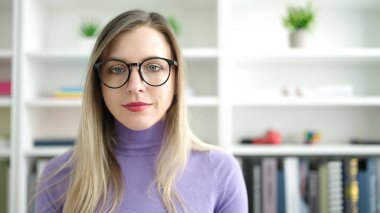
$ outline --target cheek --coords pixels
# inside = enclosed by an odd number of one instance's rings
[[[115,96],[115,93],[113,93],[110,91],[109,91],[110,89],[104,87],[106,86],[102,86],[102,96],[103,100],[105,103],[105,104],[110,111],[111,111],[113,104],[114,106],[115,101],[113,101],[117,97],[112,97]]]

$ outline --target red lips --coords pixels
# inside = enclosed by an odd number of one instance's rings
[[[125,105],[122,106],[124,107],[128,110],[134,112],[139,112],[144,110],[150,107],[152,105],[147,103],[141,102],[132,102],[130,103],[129,103]]]

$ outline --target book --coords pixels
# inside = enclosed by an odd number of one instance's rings
[[[262,186],[261,179],[261,160],[250,157],[243,157],[242,160],[243,175],[244,177],[247,189],[248,197],[248,201],[249,213],[261,213],[262,209],[261,208],[261,184]]]
[[[243,175],[245,182],[247,191],[249,208],[249,213],[253,213],[253,173],[254,175],[253,169],[252,158],[250,157],[241,157]]]
[[[253,212],[256,213],[261,213],[262,211],[262,196],[261,192],[262,186],[262,170],[261,166],[260,161],[256,160],[256,162],[254,159],[253,164],[253,193],[252,197],[253,201]]]
[[[359,213],[370,213],[370,208],[369,189],[370,185],[369,184],[369,175],[367,167],[367,163],[366,160],[360,159],[359,162],[359,169],[357,177],[359,185],[359,198],[358,205]]]
[[[54,92],[52,96],[54,97],[52,98],[65,99],[78,99],[82,98],[84,89],[82,87],[78,86],[65,86],[63,87],[62,87],[57,91]]]
[[[8,206],[8,193],[9,171],[9,165],[8,161],[2,160],[0,158],[0,212],[7,212]]]
[[[356,158],[351,158],[343,161],[343,176],[344,182],[343,180],[344,188],[344,212],[347,213],[357,213],[359,212],[358,205],[359,197],[359,193],[358,172],[358,159]]]
[[[60,146],[73,146],[75,142],[75,139],[35,139],[34,142],[34,146],[38,147],[42,147],[47,146],[45,147]]]
[[[11,95],[11,82],[9,81],[0,81],[0,95]]]
[[[311,169],[309,172],[309,184],[308,197],[310,213],[319,213],[319,190],[318,188],[319,184],[318,171],[315,169]]]
[[[284,164],[285,184],[285,194],[286,208],[286,212],[297,213],[301,213],[301,201],[300,184],[299,163],[299,159],[295,157],[286,157],[284,160]]]
[[[328,173],[328,185],[329,205],[328,203],[330,213],[342,213],[343,211],[343,179],[342,175],[343,171],[342,166],[342,162],[337,160],[333,160],[335,161],[330,161],[327,163]]]
[[[329,203],[328,190],[328,173],[327,162],[321,162],[319,166],[318,172],[319,174],[319,206],[320,212],[328,212],[329,210],[329,206],[328,208]]]
[[[277,211],[279,213],[285,213],[286,208],[285,199],[285,188],[284,171],[282,167],[281,168],[281,163],[279,163],[279,168],[277,174],[277,182],[278,180],[277,187],[277,206],[278,204]]]
[[[277,213],[277,159],[275,158],[263,158],[261,162],[262,170],[262,195],[263,213]]]

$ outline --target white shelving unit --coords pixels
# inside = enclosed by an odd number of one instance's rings
[[[14,41],[12,36],[16,34],[14,33],[15,15],[15,3],[11,0],[0,0],[0,81],[10,81],[12,85],[12,94],[14,94],[15,71],[14,62],[15,62],[14,55]],[[12,177],[16,176],[16,171],[15,162],[16,158],[15,141],[14,137],[15,133],[15,128],[14,124],[15,116],[14,117],[15,109],[15,100],[11,97],[2,95],[0,98],[0,137],[5,139],[7,141],[5,147],[3,144],[0,148],[0,161],[9,161],[10,165],[9,172]],[[13,204],[15,201],[15,183],[11,177],[8,181],[9,186],[7,194],[8,194],[8,213],[14,212]]]
[[[0,107],[10,107],[11,105],[11,98],[9,97],[0,97]]]
[[[113,0],[105,2],[98,0],[55,0],[0,0],[0,27],[5,19],[7,32],[12,32],[10,23],[15,23],[15,48],[11,49],[11,34],[0,34],[0,72],[11,63],[15,63],[12,74],[17,96],[10,98],[0,98],[0,108],[10,108],[15,109],[11,131],[14,135],[10,151],[0,151],[0,157],[10,157],[16,163],[12,164],[14,178],[11,212],[26,212],[27,202],[27,177],[33,170],[33,159],[53,157],[65,152],[67,148],[35,148],[32,141],[39,138],[62,138],[75,137],[80,115],[81,99],[58,100],[50,97],[60,86],[83,86],[90,49],[80,48],[78,27],[83,17],[95,17],[104,24],[122,11],[139,8],[177,17],[183,28],[183,33],[179,38],[186,64],[189,90],[188,99],[190,123],[195,133],[207,142],[221,146],[237,156],[314,156],[318,157],[335,156],[367,156],[380,155],[380,146],[353,146],[348,143],[353,138],[380,139],[380,29],[376,28],[380,19],[380,2],[376,0],[357,1],[353,0],[322,0],[314,2],[318,11],[316,24],[309,38],[308,49],[288,49],[287,32],[282,25],[281,19],[285,14],[287,4],[304,4],[301,0],[276,1],[252,0],[217,0],[205,1],[145,0],[128,2]],[[353,93],[350,97],[319,97],[294,95],[297,89],[313,88],[327,85],[351,85]],[[261,136],[270,128],[278,129],[283,135],[283,146],[244,146],[239,143],[244,138]],[[303,134],[308,129],[322,132],[322,142],[317,146],[302,146]],[[284,88],[292,93],[286,97],[281,94]],[[12,4],[14,13],[9,13]],[[257,96],[257,91],[265,95]]]
[[[239,145],[232,148],[231,151],[234,155],[239,156],[253,156],[257,157],[272,156],[280,157],[295,156],[321,157],[336,156],[345,156],[343,157],[352,156],[378,156],[380,151],[380,147],[375,147],[372,145],[261,145],[257,146],[245,145]]]
[[[361,2],[360,6],[354,1],[313,1],[313,5],[317,10],[317,21],[310,35],[307,48],[299,49],[288,49],[287,32],[282,25],[282,19],[285,15],[287,4],[304,5],[303,1],[255,1],[239,0],[231,3],[231,20],[230,41],[233,41],[233,53],[229,54],[234,72],[227,73],[231,88],[227,99],[231,100],[229,126],[225,128],[230,131],[230,150],[235,154],[262,156],[267,155],[281,156],[292,155],[320,156],[329,155],[380,155],[378,146],[349,146],[349,141],[355,138],[368,139],[380,139],[380,88],[379,84],[380,74],[380,31],[369,26],[379,23],[380,4],[376,1]],[[284,145],[275,148],[256,146],[250,147],[238,145],[242,139],[263,136],[268,129],[276,129],[282,133]],[[352,95],[339,97],[297,95],[297,91],[331,85],[351,86]],[[309,130],[320,131],[323,136],[319,147],[299,147],[303,139],[303,133]],[[288,91],[288,96],[283,96],[284,90]]]

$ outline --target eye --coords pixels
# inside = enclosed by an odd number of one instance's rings
[[[161,70],[161,66],[154,64],[150,64],[146,66],[146,70],[150,72],[157,72]]]
[[[115,67],[111,67],[110,71],[112,72],[110,73],[116,74],[120,74],[124,72],[125,72],[125,68],[120,66],[113,66]]]

